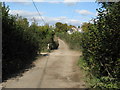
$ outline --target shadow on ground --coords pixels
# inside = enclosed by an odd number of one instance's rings
[[[13,68],[17,70],[15,70],[11,71],[13,70],[6,72],[8,73],[4,72],[4,74],[2,70],[2,82],[6,82],[8,79],[12,78],[16,78],[18,75],[19,77],[23,76],[23,73],[30,70],[32,68],[36,66],[32,63],[37,60],[37,58],[48,56],[50,55],[47,53],[40,53],[42,54],[37,54],[36,57],[30,59],[32,60],[29,61],[32,61],[23,65],[22,66],[22,67],[18,69],[17,68]]]

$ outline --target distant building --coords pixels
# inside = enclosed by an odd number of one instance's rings
[[[66,32],[69,34],[73,34],[74,32],[78,32],[82,33],[82,29],[81,28],[77,28],[73,27]]]
[[[82,31],[83,33],[82,28],[78,28],[78,32],[82,33]]]
[[[68,34],[72,34],[73,32],[73,30],[71,29],[67,31]]]

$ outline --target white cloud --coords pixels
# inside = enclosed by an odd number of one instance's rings
[[[87,10],[75,10],[75,12],[79,13],[79,14],[87,16],[88,15],[95,15],[95,14]]]
[[[72,19],[70,19],[64,16],[60,16],[62,17],[42,17],[46,23],[51,24],[49,25],[53,25],[57,22],[66,23],[69,25],[73,25],[77,26],[81,24],[82,23],[78,20]],[[42,21],[42,23],[44,22],[40,19],[42,18],[38,16],[34,16],[34,18],[37,22],[41,23]],[[34,20],[33,19],[33,17],[29,18],[30,21]]]
[[[81,1],[79,0],[46,0],[46,2],[57,4],[60,3],[64,3],[68,5],[72,5],[77,4],[75,3]]]
[[[62,2],[70,6],[74,5],[81,0],[65,0]]]
[[[48,3],[58,4],[62,2],[59,1],[51,1]]]
[[[70,19],[64,16],[58,17],[48,17],[42,16],[42,17],[46,23],[49,23],[51,25],[55,24],[56,22],[60,22],[69,24],[70,26],[70,24],[73,25],[77,26],[81,24],[82,23],[78,20],[72,19]],[[37,12],[34,12],[22,10],[10,10],[10,12],[8,13],[15,15],[17,14],[24,17],[28,18],[28,19],[30,22],[33,21],[33,17],[38,23],[43,23],[42,19],[41,18],[38,14]],[[41,16],[42,15],[45,13],[41,12]]]
[[[3,2],[29,2],[29,0],[0,0]]]
[[[51,1],[47,0],[46,2],[57,4],[59,3],[63,3],[69,6],[75,5],[76,3],[80,1],[81,0],[49,0]]]
[[[61,2],[70,3],[83,2],[95,2],[97,0],[33,0],[35,2]],[[1,0],[1,2],[32,2],[32,0],[5,0]]]
[[[3,2],[32,2],[32,0],[1,0]],[[45,2],[45,0],[33,0],[35,2]]]
[[[72,19],[70,19],[66,17],[62,16],[63,17],[44,17],[45,21],[50,24],[52,24],[50,25],[57,23],[55,22],[60,22],[69,24],[70,26],[70,24],[73,25],[77,26],[81,24],[82,23],[78,20]]]
[[[81,0],[64,0],[64,2],[79,2]]]
[[[95,2],[97,0],[63,0],[63,2]]]
[[[15,15],[19,14],[21,16],[25,17],[29,17],[38,16],[38,12],[34,12],[22,10],[10,10],[10,12],[8,13]],[[41,12],[39,13],[42,15],[45,13]]]

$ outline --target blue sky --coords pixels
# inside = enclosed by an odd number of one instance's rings
[[[74,2],[76,0],[69,0],[72,1],[73,2],[67,2],[68,0],[63,1],[59,2],[56,1],[52,2],[35,2],[36,5],[39,11],[42,16],[42,17],[45,21],[47,23],[51,25],[53,25],[57,22],[60,22],[70,24],[77,26],[82,24],[82,23],[90,21],[91,19],[96,17],[97,11],[96,13],[96,9],[100,7],[101,6],[97,4],[99,3],[91,2]],[[38,14],[32,2],[6,2],[6,5],[9,5],[10,11],[9,13],[14,15],[19,14],[21,16],[28,18],[28,19],[31,23],[33,19],[33,16],[39,24],[42,25],[43,25],[43,23],[40,16]]]

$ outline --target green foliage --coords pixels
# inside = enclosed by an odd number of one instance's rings
[[[120,88],[119,85],[120,83],[118,82],[113,78],[108,77],[104,77],[98,78],[94,76],[89,76],[89,79],[88,77],[87,81],[89,85],[89,87],[94,88],[100,88],[98,89],[102,88],[100,89],[109,88],[116,88],[116,89]]]
[[[86,62],[85,61],[84,59],[83,61],[83,56],[81,56],[78,62],[78,66],[82,69],[84,69],[84,71],[88,71],[89,68]]]
[[[87,22],[83,23],[81,27],[83,31],[84,32],[88,32],[89,31],[88,28],[93,24],[89,23],[85,23]]]
[[[92,79],[95,81],[99,81],[94,83],[96,83],[95,85],[91,84],[95,87],[114,88],[120,88],[119,86],[120,82],[120,75],[119,77],[120,69],[120,23],[119,25],[120,17],[120,2],[116,2],[118,3],[102,3],[102,8],[98,9],[98,16],[94,22],[94,24],[89,24],[85,25],[85,23],[83,28],[85,31],[82,36],[82,40],[81,45],[83,49],[82,48],[83,55],[83,59],[87,64],[89,68],[88,72],[89,71],[96,79]],[[96,80],[97,79],[99,80]]]
[[[66,32],[73,27],[76,27],[72,25],[68,26],[67,24],[63,24],[60,22],[58,22],[54,25],[56,26],[55,31],[58,32]]]
[[[4,3],[3,3],[1,7],[2,7],[2,41],[2,72],[3,76],[2,79],[4,80],[11,76],[12,75],[19,72],[21,70],[25,68],[30,65],[35,58],[38,52],[39,50],[39,52],[47,48],[47,44],[50,43],[54,43],[54,33],[51,28],[47,25],[43,26],[37,26],[39,25],[35,22],[34,22],[30,25],[26,18],[23,18],[17,15],[16,16],[10,15],[8,14],[9,10],[9,7],[6,7]]]
[[[77,32],[76,32],[72,34],[71,35],[66,32],[74,27],[75,29],[76,27],[72,25],[63,24],[60,22],[58,22],[54,25],[56,26],[55,31],[56,35],[63,40],[66,41],[71,49],[79,50],[81,48],[80,45],[81,37],[81,33]]]
[[[81,33],[77,32],[73,33],[74,34],[69,34],[65,32],[60,32],[62,33],[57,33],[55,34],[63,40],[66,41],[71,49],[79,50],[81,48],[80,44],[81,40]]]

